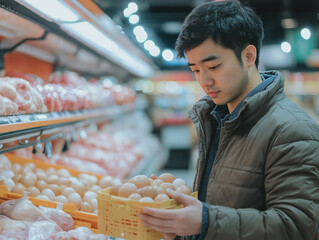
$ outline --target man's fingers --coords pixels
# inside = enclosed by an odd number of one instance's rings
[[[159,232],[166,233],[174,233],[174,229],[172,225],[172,227],[166,227],[153,225],[147,222],[143,221],[142,222],[143,225],[152,229]]]
[[[166,190],[169,196],[174,199],[183,204],[186,206],[191,205],[195,203],[197,199],[193,197],[180,192],[174,191],[168,188],[166,189],[168,190]]]
[[[141,219],[143,221],[153,225],[165,227],[171,227],[177,224],[172,220],[161,219],[157,217],[155,217],[145,214],[140,214],[140,216],[139,216]]]

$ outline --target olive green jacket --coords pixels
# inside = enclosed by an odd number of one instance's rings
[[[283,92],[284,82],[282,74],[276,71],[266,73],[278,75],[275,79],[265,90],[245,99],[237,117],[233,120],[225,123],[221,130],[219,146],[214,162],[208,183],[206,203],[211,204],[208,210],[209,218],[209,228],[204,240],[314,240],[319,221],[319,126],[302,109],[285,97]],[[203,176],[205,163],[208,157],[210,143],[214,130],[214,123],[210,114],[215,105],[210,98],[206,97],[200,100],[189,113],[195,125],[198,137],[199,156],[193,190],[198,191]]]

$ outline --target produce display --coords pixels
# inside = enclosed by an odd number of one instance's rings
[[[0,239],[32,240],[42,240],[49,239],[62,240],[66,239],[73,240],[107,240],[108,238],[102,234],[94,234],[89,228],[83,227],[74,228],[74,222],[71,216],[63,211],[59,206],[55,209],[41,206],[38,208],[30,202],[25,194],[22,198],[3,202],[0,206]]]
[[[122,180],[109,176],[105,176],[99,179],[94,175],[84,173],[75,177],[71,175],[67,169],[61,169],[57,170],[51,167],[51,168],[44,169],[36,167],[34,163],[27,163],[24,165],[17,163],[11,164],[10,160],[5,155],[0,155],[0,185],[5,185],[9,191],[14,193],[23,194],[24,191],[27,191],[29,196],[48,201],[53,201],[63,203],[73,203],[79,211],[97,214],[97,192],[103,188],[109,187],[121,182]]]

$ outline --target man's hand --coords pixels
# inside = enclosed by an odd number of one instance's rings
[[[142,221],[142,224],[155,230],[164,233],[165,239],[171,240],[175,238],[176,235],[184,236],[191,235],[195,235],[200,233],[202,225],[202,203],[195,198],[179,192],[173,191],[167,188],[167,192],[171,198],[172,198],[183,204],[184,204],[184,208],[180,209],[164,210],[145,207],[142,214],[139,215]]]

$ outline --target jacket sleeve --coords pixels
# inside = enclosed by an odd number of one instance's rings
[[[265,188],[266,208],[265,212],[254,209],[235,209],[226,207],[209,205],[209,227],[206,235],[205,240],[282,240],[311,240],[315,239],[319,217],[319,131],[317,126],[310,122],[301,122],[295,121],[286,124],[278,131],[269,148],[265,164],[265,177],[264,184]]]

